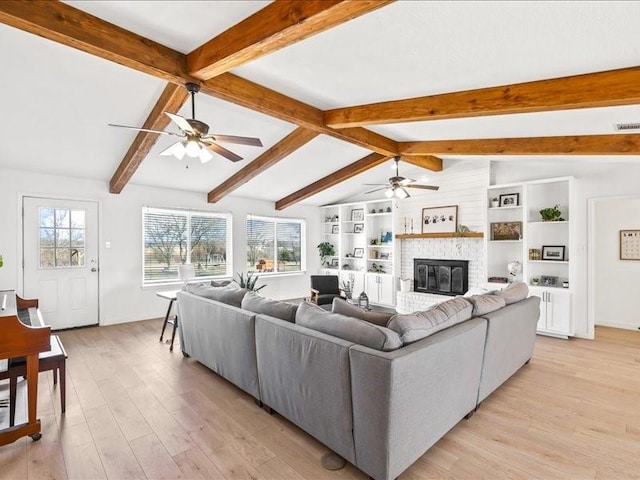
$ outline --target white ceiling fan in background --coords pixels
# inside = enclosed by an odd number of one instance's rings
[[[439,190],[439,186],[416,184],[417,180],[400,176],[398,164],[400,160],[400,156],[396,156],[394,159],[395,176],[389,178],[388,184],[363,184],[369,186],[377,186],[379,187],[364,193],[369,194],[384,190],[385,196],[389,198],[396,197],[394,198],[403,199],[411,196],[407,190],[409,188],[435,191]]]

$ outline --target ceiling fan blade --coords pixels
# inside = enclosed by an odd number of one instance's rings
[[[206,147],[215,152],[234,162],[242,160],[244,158],[219,145],[215,143],[202,142]]]
[[[264,146],[259,138],[227,135],[215,134],[209,134],[202,137],[202,139],[210,139],[219,142],[237,144],[255,146],[260,147]]]
[[[137,127],[129,126],[114,124],[108,124],[108,126],[114,127],[123,128],[152,133],[168,135],[179,136],[184,136],[173,132],[169,132],[150,129],[148,129]]]
[[[370,194],[379,191],[386,190],[388,187],[385,186],[385,187],[374,189],[363,193],[366,194]]]
[[[417,182],[417,180],[409,178],[405,178],[399,182],[401,185],[405,185],[405,186],[409,184]]]
[[[439,190],[439,186],[421,185],[404,185],[405,188],[412,188],[419,189],[432,190],[436,191]]]
[[[184,117],[167,112],[164,112],[182,131],[196,136],[196,132],[193,128]]]

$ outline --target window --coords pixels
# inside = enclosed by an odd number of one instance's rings
[[[73,210],[62,208],[51,208],[39,208],[39,222],[40,269],[84,267],[85,263],[85,210]]]
[[[179,279],[178,265],[190,263],[194,265],[196,277],[231,277],[233,272],[231,262],[231,215],[224,214],[143,207],[143,285],[150,285]]]
[[[284,273],[301,272],[306,268],[305,257],[305,222],[301,220],[251,216],[247,216],[247,272],[266,273]]]

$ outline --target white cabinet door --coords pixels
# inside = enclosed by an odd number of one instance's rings
[[[379,303],[379,299],[380,295],[378,281],[379,275],[366,273],[366,293],[368,297],[370,302],[375,303]]]
[[[530,296],[538,296],[540,299],[540,314],[537,325],[537,331],[545,331],[546,329],[546,290],[541,290],[530,288]]]
[[[565,291],[551,290],[547,290],[546,301],[546,329],[549,331],[566,335],[572,335],[571,326],[571,296],[569,292]]]
[[[389,275],[379,275],[379,303],[386,305],[395,305],[395,281],[393,276]]]

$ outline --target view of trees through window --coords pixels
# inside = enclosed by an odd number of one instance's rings
[[[303,247],[304,223],[300,220],[282,219],[263,217],[247,216],[247,271],[259,273],[274,273],[297,272],[302,271],[305,263]]]
[[[213,214],[202,212],[190,212],[178,210],[147,208],[143,209],[144,274],[143,283],[146,284],[178,279],[178,265],[189,263],[194,265],[197,277],[223,276],[232,276],[231,258],[227,259],[227,255],[230,250],[230,216],[223,214]]]

